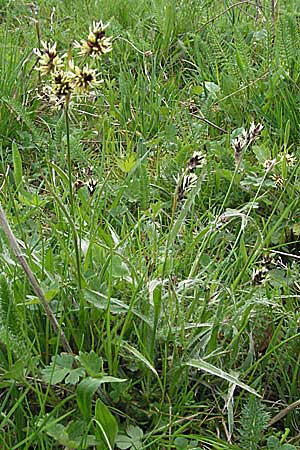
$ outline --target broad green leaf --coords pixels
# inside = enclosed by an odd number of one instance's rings
[[[127,312],[129,308],[126,304],[119,300],[115,298],[111,297],[109,298],[105,295],[100,292],[97,292],[89,289],[85,289],[84,292],[84,296],[87,301],[92,304],[97,308],[104,310],[106,310],[108,306],[108,302],[110,305],[110,311],[117,314],[119,313],[123,313]]]
[[[119,255],[113,255],[112,258],[112,267],[113,275],[118,278],[121,278],[128,277],[130,274],[128,267]]]
[[[218,93],[220,92],[220,86],[213,82],[205,81],[204,83],[206,91],[210,94],[212,98],[216,98]]]
[[[100,378],[96,378],[88,377],[82,380],[79,384],[77,388],[77,402],[84,419],[88,423],[91,418],[91,407],[92,399],[95,393],[101,384],[105,383],[118,382],[125,382],[127,379],[121,379],[109,376],[103,376]]]
[[[112,450],[115,444],[116,437],[118,432],[118,425],[116,420],[106,405],[99,399],[97,399],[95,409],[95,421],[97,425],[96,431],[96,435],[97,441],[101,443],[101,444],[97,446],[98,450],[107,450],[109,444]]]
[[[68,433],[63,425],[58,423],[54,423],[56,424],[52,424],[47,427],[47,434],[56,439],[60,444],[65,446],[69,446],[70,441]],[[72,446],[74,448],[78,448],[78,447],[73,441]]]
[[[20,202],[27,206],[31,206],[36,207],[44,206],[48,201],[48,199],[43,198],[39,196],[37,192],[32,193],[22,190],[23,191],[19,193],[18,197]]]
[[[280,449],[280,442],[278,438],[274,436],[270,436],[267,441],[269,450],[276,450]]]
[[[45,298],[48,303],[55,297],[58,291],[58,288],[54,288],[44,292],[44,294]],[[25,298],[29,300],[21,304],[27,305],[38,304],[40,303],[40,299],[36,296],[32,295],[27,295]]]
[[[186,365],[199,369],[203,370],[205,372],[216,376],[228,381],[229,382],[235,384],[241,388],[259,397],[261,397],[255,390],[239,380],[239,379],[234,376],[231,375],[219,368],[207,362],[202,359],[195,360],[193,359],[186,363]]]
[[[136,162],[136,157],[134,154],[130,154],[126,159],[121,158],[117,159],[117,164],[122,171],[128,174],[133,168],[135,166]]]
[[[57,357],[52,357],[52,363],[50,364],[54,364],[57,366],[64,367],[70,369],[72,369],[74,360],[74,358],[72,355],[65,353],[60,353],[62,354],[55,356]]]
[[[186,450],[188,447],[189,442],[188,439],[181,437],[179,437],[174,440],[174,444],[176,448],[176,449],[181,450]]]
[[[82,443],[84,440],[85,446],[84,448],[90,447],[96,445],[96,441],[95,436],[91,435],[83,436],[83,428],[81,422],[72,422],[66,427],[59,423],[49,424],[46,428],[47,434],[57,440],[59,444],[71,449],[75,449],[82,448]]]
[[[77,400],[78,406],[86,423],[90,421],[92,415],[91,412],[91,407],[92,399],[95,393],[100,385],[100,380],[95,378],[87,377],[80,382],[77,388]]]
[[[195,95],[202,95],[204,90],[203,86],[199,85],[194,85],[192,88],[192,93]]]

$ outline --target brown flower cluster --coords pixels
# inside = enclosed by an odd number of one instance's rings
[[[176,194],[178,200],[182,200],[186,195],[196,184],[198,178],[195,172],[196,168],[202,168],[206,163],[206,159],[205,155],[201,152],[195,151],[192,156],[187,163],[185,169],[183,169],[182,174],[176,179],[177,183]]]
[[[247,147],[259,137],[263,129],[263,125],[260,123],[256,124],[252,122],[249,130],[244,130],[241,135],[240,135],[232,141],[231,145],[234,151],[235,159],[238,165],[241,159],[242,151]]]

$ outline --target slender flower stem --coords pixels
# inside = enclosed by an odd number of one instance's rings
[[[69,186],[70,206],[70,210],[72,218],[74,219],[74,198],[73,194],[72,175],[72,164],[71,157],[70,140],[70,136],[69,115],[69,100],[66,100],[64,111],[65,117],[66,132],[67,140],[67,154],[68,176]]]
[[[69,101],[67,98],[65,105],[64,111],[65,117],[66,130],[67,140],[67,157],[68,175],[69,187],[70,209],[70,214],[74,224],[74,228],[72,233],[73,235],[73,240],[74,244],[76,261],[77,271],[77,277],[78,287],[79,293],[81,290],[81,274],[80,257],[80,253],[78,241],[78,236],[76,232],[75,224],[74,205],[74,199],[72,179],[72,162],[71,157],[70,138],[69,115]]]

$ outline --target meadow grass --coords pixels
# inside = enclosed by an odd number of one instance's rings
[[[64,2],[38,0],[35,5],[22,2],[0,2],[0,135],[0,201],[22,254],[15,258],[10,241],[1,228],[0,325],[0,448],[5,450],[28,449],[137,449],[295,450],[300,444],[299,411],[299,289],[300,210],[299,193],[299,115],[300,7],[298,1],[168,0],[92,0]],[[64,98],[63,108],[53,108],[44,89],[50,79],[37,70],[39,63],[34,48],[41,48],[43,42],[56,43],[59,54],[83,67],[87,62],[96,69],[104,83],[84,95]],[[105,33],[112,38],[112,51],[98,59],[80,56],[73,42],[86,39],[93,21],[111,22]],[[41,297],[19,263],[23,254],[72,351],[59,339],[43,308]]]

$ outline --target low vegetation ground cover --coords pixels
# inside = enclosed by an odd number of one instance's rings
[[[300,352],[299,305],[299,263],[300,209],[299,192],[300,6],[297,1],[171,0],[92,0],[64,2],[38,0],[34,5],[24,1],[0,2],[0,136],[0,224],[1,267],[0,280],[0,449],[141,449],[294,450],[300,446],[299,412]]]

